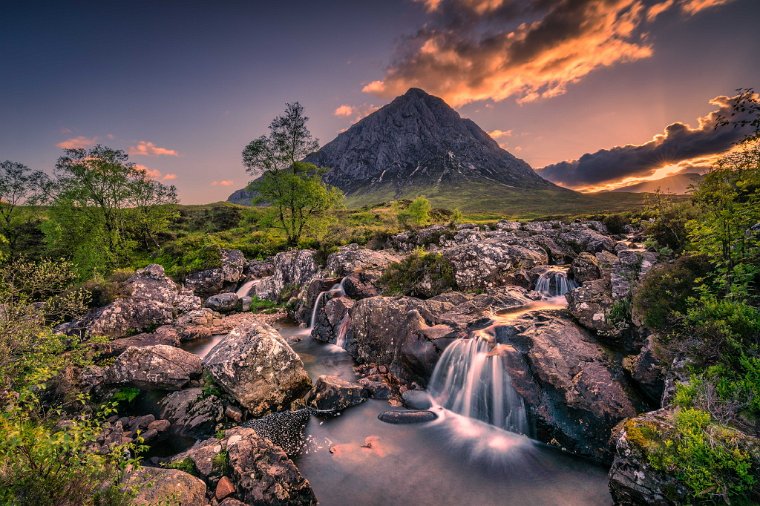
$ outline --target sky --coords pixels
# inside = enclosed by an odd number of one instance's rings
[[[724,110],[737,88],[759,87],[760,0],[413,0],[352,1],[58,1],[0,1],[0,160],[8,159],[51,172],[64,147],[86,147],[99,143],[128,151],[131,160],[156,179],[175,185],[184,204],[220,201],[248,181],[239,156],[247,141],[266,133],[268,124],[291,101],[301,101],[310,119],[309,128],[323,145],[357,120],[414,86],[441,97],[492,135],[503,147],[555,182],[580,190],[605,189],[685,171],[702,170],[734,143],[739,133],[714,129],[716,111]]]

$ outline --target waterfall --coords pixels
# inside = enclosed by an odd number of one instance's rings
[[[240,298],[247,296],[248,296],[252,288],[256,281],[257,280],[250,280],[246,282],[236,291],[236,295]]]
[[[316,320],[317,311],[318,311],[320,303],[325,294],[328,294],[334,297],[339,296],[345,296],[344,283],[346,279],[345,276],[339,283],[335,284],[328,290],[320,292],[315,300],[312,310],[311,318],[309,322],[309,328],[313,328]]]
[[[535,291],[549,297],[561,296],[574,289],[578,286],[573,279],[568,279],[566,271],[552,270],[548,270],[540,275],[536,282]]]
[[[459,339],[447,347],[435,367],[430,383],[429,389],[432,395],[440,405],[457,413],[480,420],[509,431],[528,435],[528,425],[524,401],[513,388],[501,356],[492,352],[492,345],[484,339],[474,337],[469,339]]]
[[[350,315],[347,312],[339,324],[336,340],[336,345],[341,348],[345,349],[346,341],[346,337],[351,321]]]

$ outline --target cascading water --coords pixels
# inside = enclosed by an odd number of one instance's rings
[[[578,287],[574,280],[568,278],[566,271],[554,270],[548,270],[539,276],[536,282],[535,291],[549,297],[554,297],[563,295]]]
[[[345,295],[344,284],[346,278],[344,277],[340,282],[334,285],[328,290],[320,292],[315,300],[312,310],[311,318],[309,322],[309,329],[313,328],[315,323],[316,319],[317,312],[320,306],[320,303],[325,294],[329,294],[334,297],[339,296]]]
[[[528,435],[529,429],[524,401],[514,389],[501,357],[498,353],[493,353],[493,345],[486,340],[478,337],[467,339],[460,339],[448,346],[437,363],[430,381],[429,389],[433,397],[441,406],[465,416],[477,419],[509,431]]]
[[[257,280],[251,280],[247,281],[242,285],[240,287],[236,292],[237,297],[243,297],[248,296],[252,288],[256,281]]]
[[[347,313],[340,322],[336,339],[336,345],[341,348],[345,349],[347,332],[350,326],[351,320],[349,314]]]

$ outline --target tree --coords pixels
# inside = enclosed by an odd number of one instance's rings
[[[425,196],[418,196],[404,209],[398,211],[398,218],[402,225],[411,225],[420,226],[428,224],[430,221],[430,212],[432,207],[430,202]]]
[[[315,228],[320,221],[328,217],[328,211],[341,205],[343,195],[339,190],[322,182],[321,177],[326,170],[300,160],[318,148],[318,141],[313,138],[306,125],[307,119],[300,103],[287,103],[285,113],[271,121],[268,135],[263,135],[249,143],[243,150],[242,159],[248,173],[256,179],[249,186],[258,195],[256,200],[271,205],[274,215],[274,220],[285,233],[288,245],[293,246],[297,245],[304,233]]]
[[[5,242],[0,239],[0,251],[7,249],[7,256],[13,257],[17,254],[16,247],[20,228],[25,220],[21,206],[38,204],[44,201],[50,189],[50,179],[44,172],[31,169],[21,163],[10,161],[0,162],[0,238],[4,238]]]
[[[46,238],[54,253],[72,256],[82,277],[98,272],[104,273],[115,267],[128,263],[130,254],[140,242],[147,246],[155,242],[158,233],[166,229],[173,212],[169,206],[177,202],[176,189],[149,179],[146,173],[128,161],[128,155],[122,151],[99,145],[91,149],[68,149],[56,164],[55,196],[50,212],[50,220],[45,225]]]

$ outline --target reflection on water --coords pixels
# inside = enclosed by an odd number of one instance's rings
[[[377,420],[377,415],[390,408],[386,401],[370,400],[333,418],[312,417],[307,428],[309,449],[295,460],[323,505],[378,505],[399,504],[422,505],[458,504],[487,505],[564,505],[611,504],[607,483],[606,470],[587,461],[575,458],[524,437],[457,414],[440,407],[434,408],[439,417],[436,421],[417,425],[390,425]],[[355,378],[350,356],[337,346],[321,344],[309,338],[306,329],[278,323],[280,332],[287,337],[303,336],[301,342],[292,342],[293,349],[300,355],[313,378],[323,374],[333,374],[348,379]],[[560,302],[541,301],[535,305],[550,304],[552,309],[561,308]]]

